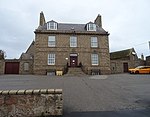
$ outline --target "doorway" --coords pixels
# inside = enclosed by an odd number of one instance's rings
[[[128,63],[123,63],[123,65],[124,73],[128,72]]]
[[[78,58],[77,54],[70,54],[70,67],[77,67],[78,65]]]

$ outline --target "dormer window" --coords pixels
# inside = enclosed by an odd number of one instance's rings
[[[47,30],[57,30],[57,22],[56,22],[52,20],[53,21],[48,22],[47,25]]]
[[[87,31],[96,31],[96,24],[95,24],[91,22],[92,23],[88,23],[86,29],[87,27]]]

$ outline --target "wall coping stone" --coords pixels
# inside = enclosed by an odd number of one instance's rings
[[[33,90],[33,94],[40,94],[40,89],[35,89],[37,90]]]
[[[3,90],[1,94],[3,95],[7,95],[9,92],[9,90],[4,90],[4,92]]]
[[[62,89],[55,89],[55,93],[59,93],[58,94],[62,93]]]
[[[0,90],[0,95],[1,95],[3,90]]]
[[[63,96],[62,89],[28,89],[26,90],[0,90],[0,117],[38,117],[43,116],[41,117],[48,116],[62,116],[63,114]]]
[[[30,89],[26,90],[0,90],[0,95],[24,95],[35,94],[33,95],[38,94],[53,94],[57,93],[58,94],[62,94],[62,89]]]
[[[9,93],[9,95],[16,95],[18,91],[19,90],[10,90]]]
[[[25,94],[33,94],[33,90],[31,89],[27,89],[29,90],[25,90]]]
[[[47,93],[54,94],[55,92],[55,90],[53,89],[49,89],[48,88]]]
[[[16,94],[21,94],[19,95],[24,94],[25,94],[25,90],[18,90]]]
[[[42,94],[47,94],[47,89],[41,89],[40,92]]]

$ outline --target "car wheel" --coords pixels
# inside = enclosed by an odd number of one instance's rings
[[[130,74],[132,74],[134,73],[130,71]]]
[[[135,74],[139,74],[139,71],[135,71]]]

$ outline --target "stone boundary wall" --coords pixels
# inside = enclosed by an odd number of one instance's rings
[[[64,114],[63,113],[63,104],[62,93],[62,89],[37,89],[35,90],[1,90],[0,93],[0,117],[24,117],[47,116],[53,115],[55,116]]]
[[[5,64],[4,60],[0,60],[0,75],[4,74],[4,70]]]

